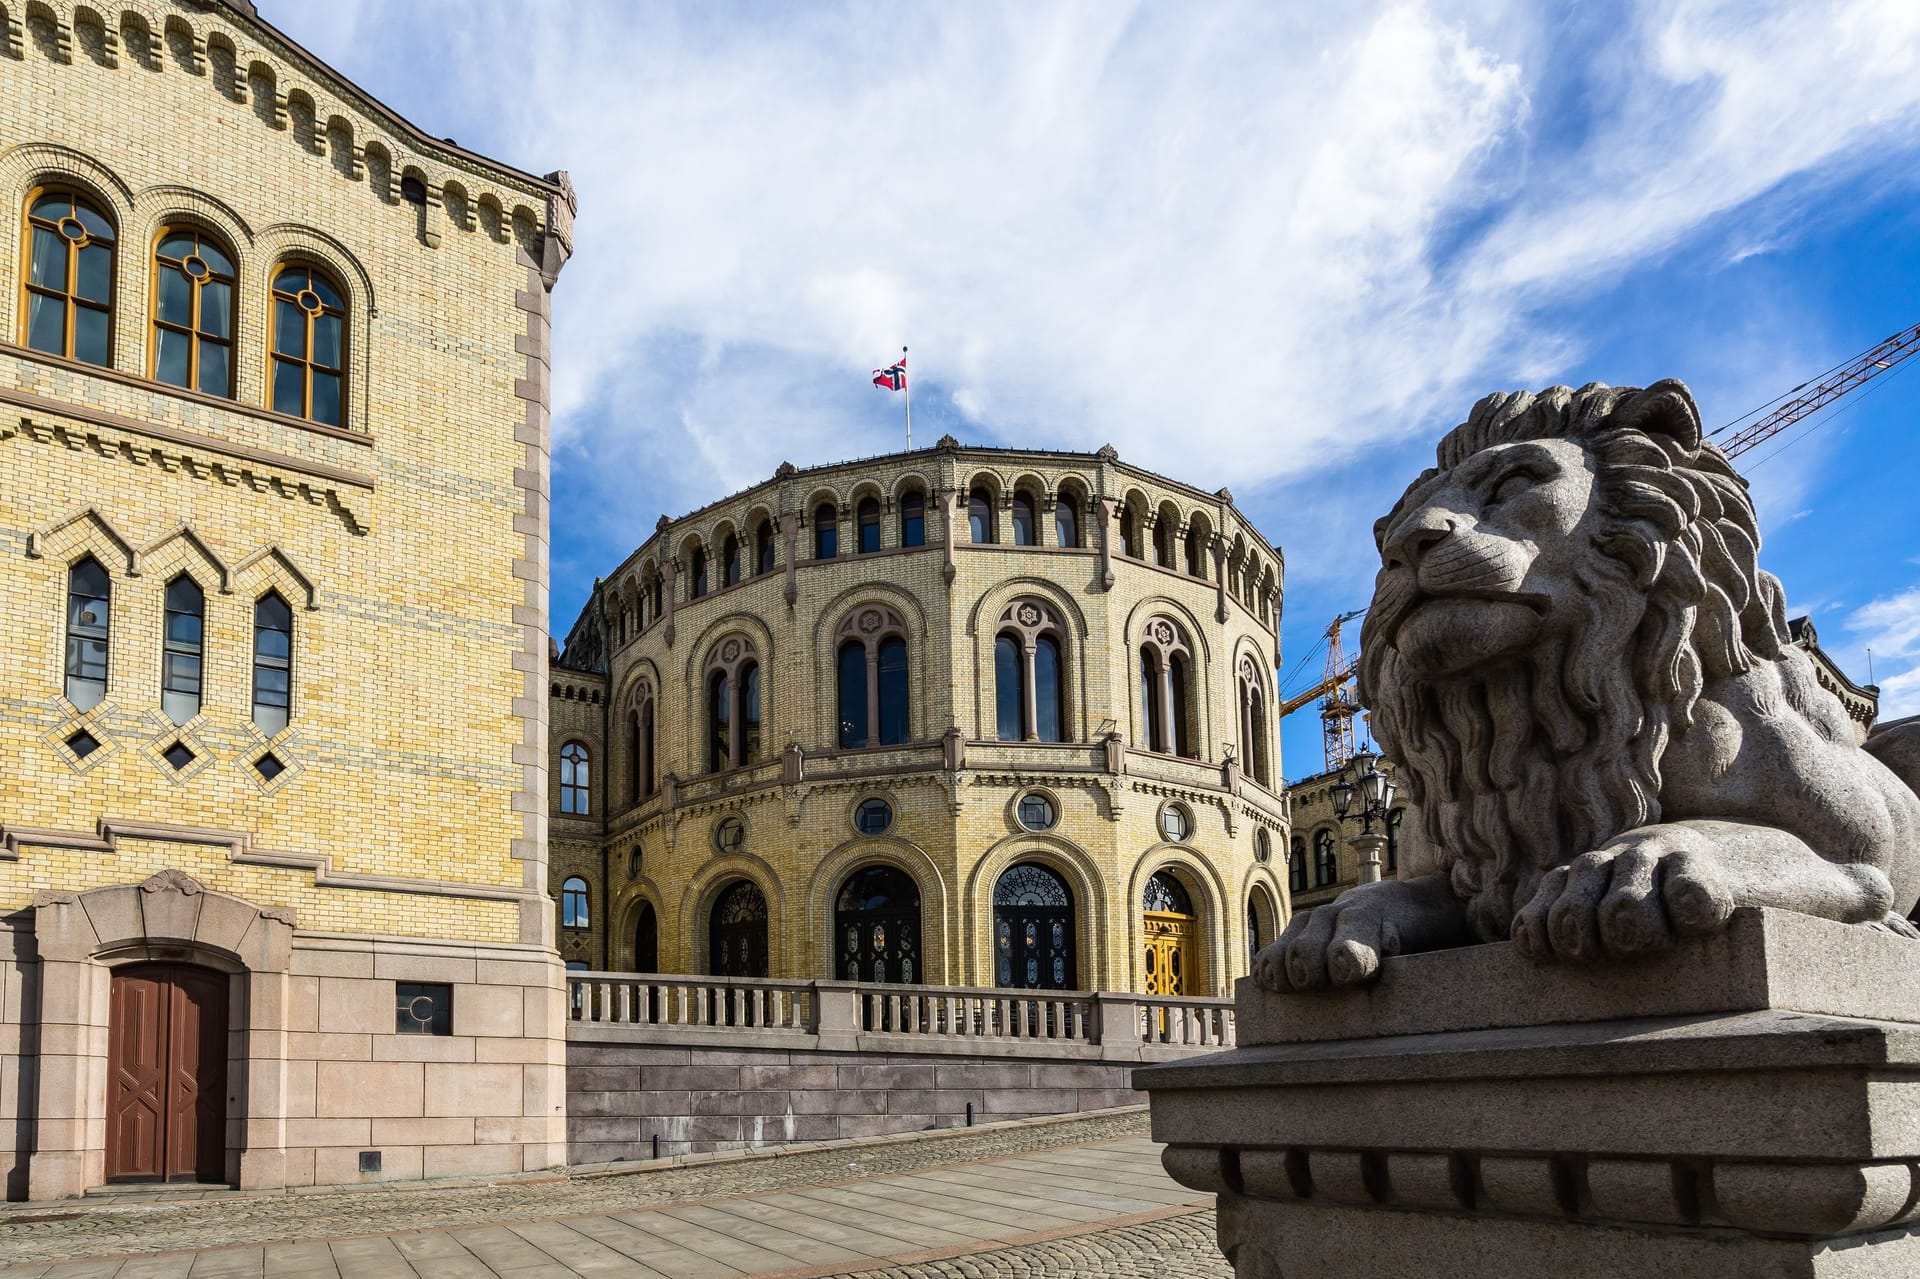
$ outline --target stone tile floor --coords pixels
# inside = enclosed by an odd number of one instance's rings
[[[1139,1112],[1045,1124],[620,1175],[421,1190],[19,1206],[0,1213],[0,1262],[25,1279],[186,1279],[413,1276],[429,1279],[603,1275],[700,1279],[766,1276],[930,1277],[1179,1275],[1196,1279],[1230,1279],[1215,1249],[1208,1199],[1167,1179]]]

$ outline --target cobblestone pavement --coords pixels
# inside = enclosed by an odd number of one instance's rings
[[[413,1274],[469,1279],[513,1268],[520,1279],[597,1270],[684,1279],[778,1273],[947,1276],[1152,1274],[1176,1250],[1183,1259],[1177,1271],[1224,1275],[1211,1246],[1211,1215],[1200,1211],[1204,1198],[1174,1185],[1158,1167],[1157,1148],[1145,1139],[1146,1116],[1138,1111],[1050,1123],[626,1174],[438,1188],[134,1203],[21,1205],[0,1212],[0,1263],[54,1276],[163,1279],[189,1274]],[[729,1235],[717,1246],[704,1230]]]

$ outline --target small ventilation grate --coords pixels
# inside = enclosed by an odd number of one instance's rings
[[[90,733],[84,729],[76,731],[65,740],[65,744],[78,759],[85,759],[100,748],[101,742]]]
[[[253,767],[264,781],[271,782],[286,771],[286,765],[275,753],[269,752],[254,760]]]
[[[161,754],[165,761],[177,770],[184,770],[196,757],[195,753],[182,742],[176,741]]]

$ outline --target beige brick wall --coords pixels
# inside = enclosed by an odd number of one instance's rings
[[[1332,788],[1342,775],[1338,772],[1322,772],[1292,784],[1286,792],[1293,816],[1293,840],[1288,868],[1292,870],[1292,857],[1298,857],[1305,871],[1297,878],[1289,876],[1293,908],[1304,909],[1323,904],[1360,882],[1360,853],[1353,839],[1361,830],[1358,814],[1358,796],[1351,803],[1347,820],[1339,819],[1332,800]],[[1319,876],[1315,850],[1323,833],[1332,837],[1335,855],[1335,875],[1328,881]],[[1380,854],[1383,878],[1398,878],[1398,839]],[[1404,799],[1396,803],[1393,810],[1404,815]],[[1375,833],[1384,833],[1384,827],[1375,822]],[[1391,773],[1391,766],[1383,764],[1383,769]]]
[[[659,913],[663,970],[706,971],[708,914],[719,891],[742,876],[758,882],[769,900],[772,974],[832,976],[833,898],[850,872],[879,860],[911,873],[921,890],[926,981],[992,984],[991,892],[1002,869],[1037,859],[1064,875],[1077,901],[1079,985],[1132,990],[1143,985],[1140,898],[1148,875],[1169,866],[1190,892],[1202,921],[1201,972],[1193,993],[1225,993],[1248,964],[1248,904],[1258,901],[1265,941],[1282,917],[1284,863],[1256,861],[1256,830],[1282,853],[1289,828],[1282,798],[1224,763],[1228,742],[1243,761],[1238,666],[1246,658],[1266,694],[1266,776],[1281,774],[1271,697],[1282,565],[1225,494],[1206,494],[1099,455],[942,448],[783,475],[665,526],[614,573],[572,631],[568,660],[586,666],[600,647],[610,648],[606,779],[603,908],[595,913],[594,962],[619,969],[632,963],[635,923],[643,901]],[[843,620],[868,604],[892,609],[907,627],[911,677],[909,744],[843,752],[837,747],[835,636]],[[993,644],[1002,610],[1025,599],[1039,600],[1064,623],[1067,745],[1001,743],[996,738]],[[715,648],[736,635],[753,640],[765,674],[762,763],[716,777],[707,775],[702,675]],[[1192,761],[1126,748],[1144,745],[1137,653],[1149,624],[1171,618],[1192,648],[1198,679]],[[1149,558],[1158,522],[1208,543],[1203,578],[1186,573],[1183,549],[1172,569],[1122,555],[1116,518],[1107,585],[1089,496],[1133,504]],[[932,495],[984,487],[994,494],[1000,544],[971,545],[960,498],[950,581],[941,501],[930,500],[925,547],[901,548],[898,497],[913,482]],[[623,713],[642,678],[659,690],[656,750],[671,792],[633,806]],[[785,535],[774,571],[724,589],[718,558],[729,530],[749,541],[756,521],[769,517],[794,524],[791,606]],[[870,494],[884,503],[881,552],[813,560],[813,512],[822,499],[838,506],[840,546],[856,545],[858,503]],[[1017,797],[1036,787],[1055,799],[1060,822],[1042,835],[1023,830],[1014,815]],[[1037,499],[1040,546],[1012,547],[1007,501],[1018,490]],[[861,837],[851,825],[854,807],[870,794],[889,799],[898,817],[886,837]],[[1053,499],[1064,490],[1081,497],[1082,548],[1056,545]],[[1163,803],[1185,804],[1196,826],[1188,841],[1168,843],[1156,825]],[[672,624],[652,613],[647,582],[671,566],[675,594]],[[709,547],[713,590],[696,600],[688,587],[694,546]],[[742,851],[725,855],[714,846],[714,828],[737,815],[748,828]],[[600,730],[556,716],[551,743]],[[596,606],[610,617],[610,641],[594,636]],[[792,743],[803,752],[796,779],[781,753]],[[1234,588],[1222,595],[1217,580],[1223,561]]]

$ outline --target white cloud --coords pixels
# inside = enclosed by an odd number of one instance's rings
[[[1880,716],[1884,721],[1920,713],[1920,584],[1901,592],[1872,601],[1855,611],[1845,622],[1845,629],[1854,635],[1854,647],[1862,651],[1862,662],[1858,669],[1847,668],[1853,677],[1865,681],[1867,675],[1863,652],[1871,650],[1875,676],[1881,689]]]

